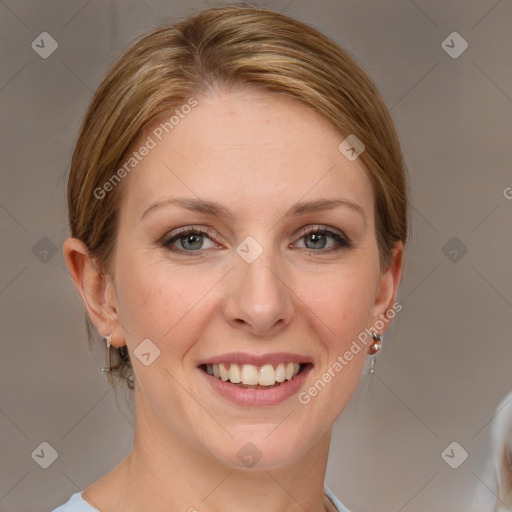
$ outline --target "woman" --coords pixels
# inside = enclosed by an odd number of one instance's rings
[[[73,156],[68,188],[71,235],[63,245],[66,262],[93,324],[116,359],[110,371],[135,391],[135,434],[132,452],[113,470],[56,511],[267,510],[347,511],[324,483],[332,425],[348,403],[360,377],[368,355],[376,354],[395,311],[407,230],[406,176],[401,151],[390,115],[374,85],[356,63],[331,40],[305,24],[262,8],[225,7],[206,10],[173,26],[160,27],[142,38],[119,59],[101,84],[85,116]]]

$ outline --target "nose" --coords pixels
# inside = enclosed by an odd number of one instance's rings
[[[294,310],[293,302],[294,298],[290,273],[287,269],[285,262],[276,257],[273,251],[265,249],[253,262],[249,263],[242,258],[237,256],[235,267],[229,274],[229,291],[226,297],[224,313],[227,320],[234,328],[242,329],[255,336],[274,336],[291,322]]]

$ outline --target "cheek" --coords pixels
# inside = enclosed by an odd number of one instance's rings
[[[374,302],[375,280],[370,268],[359,268],[333,273],[323,280],[308,281],[307,285],[298,293],[299,297],[304,297],[303,302],[310,312],[309,317],[316,316],[319,324],[323,324],[322,330],[330,337],[342,342],[351,339],[369,325],[371,308]]]
[[[186,329],[196,329],[197,323],[194,319],[201,308],[204,297],[213,286],[215,279],[210,280],[203,274],[191,272],[189,268],[181,269],[175,268],[171,270],[159,264],[149,265],[133,262],[133,265],[126,265],[124,273],[120,272],[118,289],[119,293],[119,312],[122,322],[134,344],[139,339],[149,338],[157,345],[164,344],[171,340],[173,346],[177,346],[180,339],[187,339]]]

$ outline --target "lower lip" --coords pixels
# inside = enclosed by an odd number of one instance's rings
[[[289,381],[285,381],[278,386],[267,390],[263,389],[258,390],[254,389],[246,389],[238,387],[228,381],[224,381],[208,374],[200,368],[197,369],[206,379],[215,391],[232,402],[240,406],[258,407],[259,406],[270,406],[278,404],[289,398],[297,393],[303,385],[306,378],[312,368],[312,364],[308,364],[302,371],[302,372]]]

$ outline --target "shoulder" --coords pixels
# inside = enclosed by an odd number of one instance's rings
[[[72,495],[67,502],[61,505],[57,508],[51,512],[98,512],[98,510],[93,507],[88,503],[81,497],[81,491]]]
[[[350,512],[333,493],[325,485],[324,487],[324,493],[335,506],[337,511],[340,512]]]

